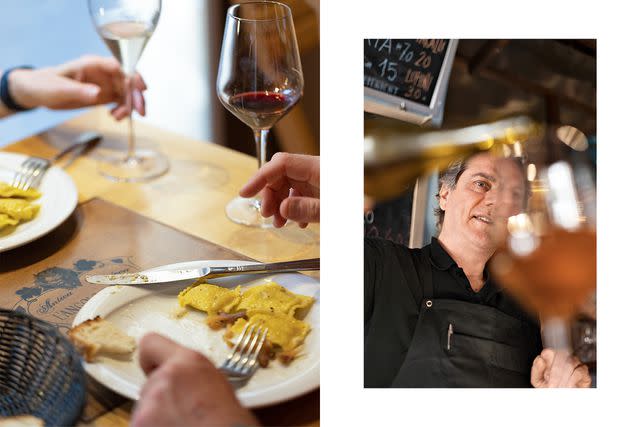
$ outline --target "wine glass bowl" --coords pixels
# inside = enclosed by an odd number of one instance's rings
[[[133,182],[146,181],[157,177],[165,173],[169,167],[167,158],[155,150],[148,148],[142,149],[136,148],[132,117],[133,109],[133,79],[138,61],[157,25],[161,10],[161,0],[88,0],[89,11],[96,29],[113,55],[119,62],[124,75],[124,84],[126,95],[126,103],[130,111],[128,119],[128,147],[126,152],[114,150],[103,156],[99,162],[98,169],[103,176],[116,181]]]
[[[220,100],[227,109],[252,129],[269,129],[298,102],[302,95],[304,83],[300,59],[290,9],[285,5],[273,2],[241,3],[231,7],[228,12],[217,82],[217,92]]]
[[[290,90],[285,89],[281,91],[259,91],[242,93],[229,97],[225,104],[229,110],[237,117],[253,129],[270,129],[299,99],[300,95]]]
[[[575,164],[563,160],[537,165],[538,175],[530,177],[531,197],[524,211],[509,219],[507,237],[492,259],[492,272],[503,286],[526,307],[541,317],[543,325],[543,338],[546,346],[561,349],[570,349],[568,322],[575,317],[595,290],[596,280],[595,186],[585,165],[579,162]]]
[[[250,2],[234,5],[228,9],[220,58],[217,81],[217,93],[221,102],[230,112],[253,130],[259,167],[266,162],[266,146],[269,129],[299,101],[303,94],[304,80],[291,11],[288,6],[280,3],[268,2]],[[260,207],[259,199],[234,198],[226,208],[227,215],[233,222],[258,227],[271,227],[271,222],[262,218],[259,211]]]

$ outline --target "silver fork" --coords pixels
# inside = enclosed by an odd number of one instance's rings
[[[32,187],[36,188],[39,184],[42,177],[51,164],[50,160],[38,157],[28,157],[21,165],[19,170],[15,173],[11,186],[24,190]]]
[[[258,365],[257,358],[267,336],[268,328],[263,328],[259,325],[247,323],[243,329],[233,349],[219,369],[227,375],[228,379],[235,382],[249,379],[257,369]]]
[[[24,160],[19,169],[15,174],[11,185],[20,189],[25,190],[31,187],[38,188],[44,174],[53,163],[59,160],[70,152],[76,151],[67,164],[81,154],[87,149],[91,147],[101,140],[101,135],[94,132],[86,132],[79,136],[74,143],[58,153],[53,158],[49,159],[33,156]]]

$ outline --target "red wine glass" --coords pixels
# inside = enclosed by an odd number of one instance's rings
[[[291,11],[289,7],[277,2],[262,1],[237,4],[228,9],[218,71],[217,86],[218,97],[228,110],[253,130],[259,167],[266,162],[266,143],[270,128],[294,106],[302,96],[304,81]],[[226,207],[227,216],[234,222],[250,226],[266,228],[272,226],[272,222],[263,218],[260,214],[260,200],[256,198],[244,198],[236,197]]]

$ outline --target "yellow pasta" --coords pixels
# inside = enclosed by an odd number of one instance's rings
[[[8,184],[0,181],[0,229],[10,226],[15,226],[22,222],[32,220],[37,214],[39,210],[39,205],[31,203],[42,195],[38,190],[31,188],[25,190],[19,189]],[[9,234],[14,230],[7,229]]]
[[[300,309],[307,309],[313,304],[314,298],[295,294],[278,284],[273,282],[269,282],[262,285],[252,287],[246,290],[238,307],[238,310],[262,310],[266,312],[279,313],[285,314],[292,317],[296,316],[296,311]]]
[[[258,310],[246,312],[250,323],[268,327],[267,338],[273,344],[281,347],[282,351],[290,351],[299,347],[303,342],[310,331],[310,326],[305,322],[286,315],[281,313],[269,313]],[[234,323],[230,330],[235,335],[239,335],[247,322],[243,317]]]
[[[247,288],[242,293],[239,286],[234,289],[225,288],[199,280],[178,294],[178,300],[181,306],[189,306],[208,313],[206,322],[212,329],[217,330],[228,324],[224,339],[229,341],[233,337],[239,335],[247,323],[263,325],[268,328],[267,339],[269,348],[274,347],[280,356],[278,356],[283,363],[287,363],[299,355],[299,351],[311,328],[309,324],[298,318],[305,314],[314,302],[314,297],[295,294],[275,282],[270,282]]]
[[[41,193],[37,190],[33,188],[30,188],[26,190],[19,189],[8,184],[0,181],[0,198],[10,198],[15,197],[31,199],[36,199],[40,197]]]
[[[12,218],[6,214],[2,213],[1,215],[0,213],[0,230],[4,228],[6,226],[10,226],[17,225],[19,221],[15,219]]]
[[[217,314],[219,312],[232,313],[235,309],[240,301],[241,295],[239,288],[233,289],[228,289],[203,282],[198,281],[178,294],[178,300],[181,306],[190,306],[198,310],[213,314]]]
[[[15,198],[5,198],[0,200],[0,213],[5,214],[13,218],[21,221],[25,221],[33,219],[39,210],[39,205],[33,204],[27,200]]]

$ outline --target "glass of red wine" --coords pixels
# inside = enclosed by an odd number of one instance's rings
[[[237,4],[228,9],[218,71],[217,86],[218,97],[228,110],[253,130],[259,167],[266,163],[266,143],[270,128],[294,106],[302,96],[304,83],[302,69],[291,11],[288,6],[277,2],[262,1]],[[226,207],[227,216],[234,222],[250,226],[265,228],[272,227],[272,220],[263,218],[260,214],[260,200],[256,198],[244,198],[236,197]]]

